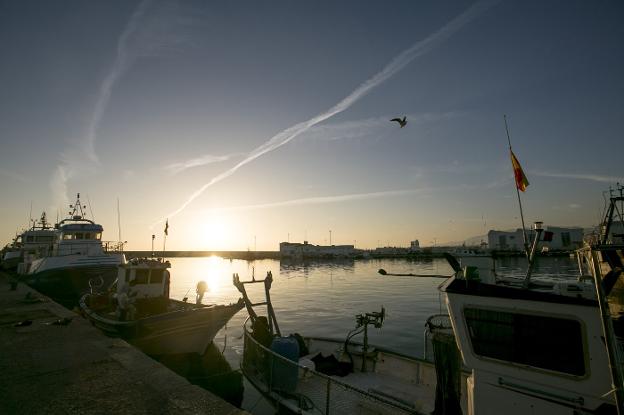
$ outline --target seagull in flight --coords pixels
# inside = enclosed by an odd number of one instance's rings
[[[389,121],[395,121],[399,123],[400,127],[401,128],[405,127],[406,123],[407,125],[406,116],[404,116],[403,119],[398,118],[394,118]]]

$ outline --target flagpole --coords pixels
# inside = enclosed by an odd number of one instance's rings
[[[519,190],[517,184],[515,185],[518,200],[522,226],[523,236],[523,241],[525,253],[528,257],[529,253],[528,249],[526,229],[523,215],[523,211],[521,201]],[[504,115],[504,119],[506,131],[509,147],[510,153],[510,157],[512,153],[512,149],[508,127],[506,115]]]
[[[165,250],[166,245],[166,241],[168,234],[168,220],[167,218],[166,225],[164,230],[163,245],[163,251],[162,255],[163,259],[164,260],[166,249]]]

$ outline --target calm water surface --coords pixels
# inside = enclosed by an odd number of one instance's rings
[[[250,280],[253,274],[259,279],[263,279],[268,271],[272,272],[274,281],[270,293],[282,335],[298,332],[306,336],[320,336],[344,339],[349,331],[355,328],[355,315],[367,312],[379,311],[383,305],[386,309],[386,319],[381,329],[369,329],[370,343],[413,356],[422,357],[424,347],[423,336],[424,325],[429,315],[446,312],[438,287],[445,279],[409,277],[381,276],[377,271],[382,268],[391,273],[405,273],[450,275],[453,271],[444,259],[417,260],[365,260],[303,264],[271,260],[246,261],[225,259],[219,257],[171,258],[171,296],[180,300],[186,296],[194,302],[196,282],[206,281],[209,289],[204,298],[204,303],[228,303],[237,301],[240,295],[232,283],[232,273],[238,273],[243,281]],[[244,308],[231,319],[226,329],[222,330],[215,339],[215,345],[221,351],[233,369],[238,369],[242,350],[242,326],[248,314]],[[545,274],[566,278],[574,276],[575,262],[567,257],[541,258],[534,275],[536,279]],[[246,383],[242,408],[255,413],[271,413],[270,407],[260,399],[253,387]],[[522,276],[526,265],[524,258],[504,258],[496,263],[497,274]],[[254,302],[264,301],[263,284],[247,285],[249,295]],[[266,314],[265,308],[258,308],[259,314]]]

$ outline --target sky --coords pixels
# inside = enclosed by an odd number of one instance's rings
[[[79,192],[88,216],[104,226],[104,240],[127,240],[127,249],[150,249],[152,233],[158,248],[165,244],[163,229],[168,220],[167,250],[278,250],[281,241],[355,245],[359,248],[406,246],[415,238],[424,246],[460,241],[495,230],[515,229],[521,225],[504,120],[506,114],[513,149],[530,183],[521,196],[527,225],[539,219],[547,225],[592,227],[598,223],[604,203],[602,192],[624,179],[621,154],[624,113],[624,3],[617,1],[340,1],[100,1],[56,1],[0,0],[0,244],[6,244],[44,210],[52,221],[64,218]],[[405,128],[389,119],[407,116]]]

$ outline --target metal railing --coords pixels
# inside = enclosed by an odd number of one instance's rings
[[[93,255],[113,253],[123,253],[124,247],[124,242],[110,241],[91,241],[93,242],[77,243],[63,243],[56,245],[45,252],[40,253],[41,256],[62,256],[79,254],[86,255]]]
[[[265,396],[272,401],[297,413],[336,414],[361,413],[394,414],[419,414],[416,407],[410,402],[373,389],[365,391],[321,373],[304,364],[300,364],[280,355],[259,343],[248,330],[247,323],[244,327],[244,349],[241,369],[249,381]]]

